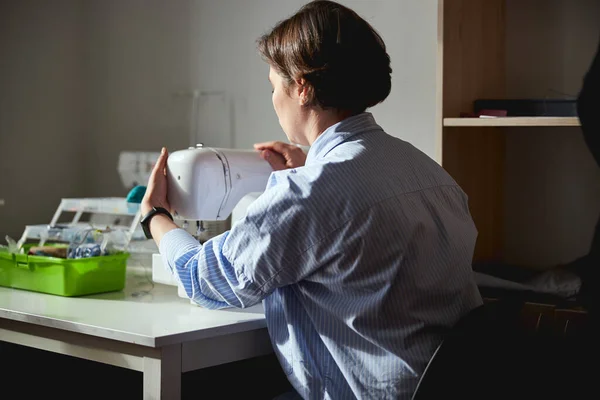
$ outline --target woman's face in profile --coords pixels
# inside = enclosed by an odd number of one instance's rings
[[[269,79],[273,88],[272,97],[273,106],[282,128],[289,140],[293,143],[301,145],[309,145],[304,134],[304,128],[306,121],[306,116],[301,103],[300,95],[297,84],[293,84],[293,86],[286,88],[285,81],[277,72],[274,68],[270,67],[269,74]]]

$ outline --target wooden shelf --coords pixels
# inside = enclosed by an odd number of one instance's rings
[[[495,118],[443,118],[443,127],[557,127],[580,126],[580,123],[578,117],[499,117]]]

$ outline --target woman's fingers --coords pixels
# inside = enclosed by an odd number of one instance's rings
[[[274,170],[281,170],[287,168],[285,158],[279,154],[273,152],[269,150],[263,150],[260,154],[262,158],[268,162]]]
[[[289,153],[290,149],[295,148],[293,145],[284,143],[280,141],[271,141],[269,142],[259,143],[254,145],[255,149],[260,150],[270,149],[275,151],[281,154],[285,154]]]
[[[299,167],[305,165],[306,155],[302,149],[294,145],[277,141],[271,141],[269,142],[258,143],[254,145],[255,149],[263,151],[269,151],[272,153],[276,153],[282,157],[283,167],[278,169]]]
[[[156,177],[159,173],[159,171],[164,173],[164,170],[166,166],[166,149],[163,147],[159,156],[159,157],[156,162],[151,173],[151,176]]]
[[[168,155],[168,151],[166,147],[163,147],[161,151],[161,170],[166,177],[166,172]]]

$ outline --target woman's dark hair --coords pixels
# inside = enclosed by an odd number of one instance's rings
[[[332,1],[318,0],[307,4],[291,17],[278,23],[271,32],[264,35],[258,40],[258,48],[263,57],[284,79],[289,87],[296,80],[304,79],[307,85],[309,95],[307,104],[328,108],[359,113],[381,102],[389,95],[391,88],[391,74],[390,59],[382,38],[371,25],[350,9]]]

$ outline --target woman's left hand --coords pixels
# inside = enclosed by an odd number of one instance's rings
[[[307,156],[301,148],[294,145],[277,141],[272,141],[270,142],[258,143],[254,145],[254,149],[261,151],[260,156],[268,162],[275,171],[280,170],[304,166],[306,161]]]
[[[167,181],[166,172],[168,153],[167,149],[163,147],[160,155],[151,173],[145,194],[140,206],[143,215],[149,212],[154,207],[161,207],[171,212],[170,206],[167,199]]]

